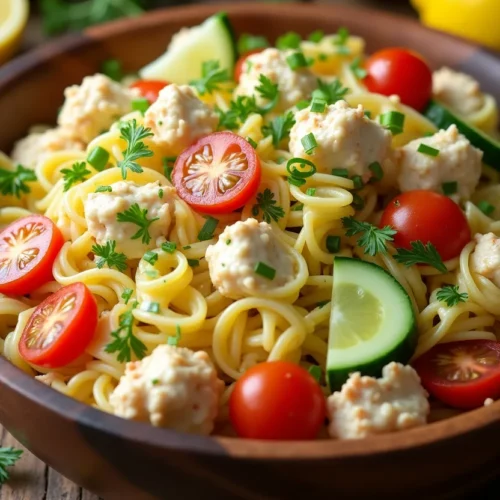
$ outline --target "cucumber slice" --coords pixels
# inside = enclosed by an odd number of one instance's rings
[[[202,77],[202,63],[211,60],[219,61],[221,69],[227,69],[232,76],[236,57],[235,41],[232,27],[226,13],[222,12],[209,18],[200,25],[191,28],[185,36],[171,47],[160,57],[140,70],[139,73],[142,79],[160,79],[179,84],[187,84],[191,81]]]
[[[330,322],[329,342],[326,368],[329,387],[332,391],[340,388],[352,372],[359,371],[364,375],[380,376],[383,366],[392,361],[407,363],[415,350],[417,341],[417,321],[410,298],[399,282],[383,269],[375,264],[345,257],[335,257],[334,262],[332,307]]]
[[[459,130],[470,142],[473,145],[484,152],[483,160],[486,164],[500,171],[500,143],[472,125],[465,122],[444,105],[434,100],[432,100],[424,112],[425,116],[436,125],[439,129],[447,129],[450,125],[455,124]]]

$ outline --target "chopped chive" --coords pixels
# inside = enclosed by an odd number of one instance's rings
[[[405,119],[405,115],[399,112],[395,111],[391,111],[384,114],[380,115],[379,120],[381,125],[390,130],[393,135],[397,135],[403,132]]]
[[[93,149],[90,153],[87,158],[87,162],[99,172],[104,170],[109,160],[110,155],[108,151],[98,145],[97,147]]]
[[[352,179],[354,185],[354,189],[361,189],[365,186],[364,185],[363,181],[361,177],[362,176],[356,175],[351,178],[351,181]]]
[[[128,303],[133,294],[133,289],[129,288],[125,288],[121,296],[122,299],[124,300],[125,304],[129,304]]]
[[[417,151],[420,153],[433,157],[437,157],[439,154],[439,150],[423,143],[421,143],[418,148]]]
[[[291,207],[291,211],[302,211],[304,207],[304,204],[302,203],[296,203]]]
[[[199,266],[200,263],[198,259],[187,259],[188,265],[191,267],[195,267]]]
[[[341,177],[348,178],[348,174],[349,174],[348,170],[344,168],[335,168],[333,169],[332,170],[332,175]]]
[[[457,193],[458,189],[458,184],[455,180],[451,182],[446,182],[442,184],[442,190],[444,195],[449,196],[450,196]]]
[[[334,44],[337,45],[343,45],[347,42],[350,35],[349,30],[345,27],[340,27],[336,34],[336,39],[335,37]]]
[[[353,206],[356,210],[360,210],[364,208],[365,204],[364,199],[356,193],[353,193],[353,200],[352,204]]]
[[[338,253],[340,249],[341,238],[338,236],[328,235],[326,239],[326,247],[329,253]]]
[[[313,98],[312,102],[311,103],[311,112],[324,113],[326,108],[327,103],[326,100],[321,99],[317,98]]]
[[[97,193],[108,192],[112,192],[112,187],[110,186],[100,186],[96,188],[95,192]]]
[[[311,132],[301,138],[301,141],[304,151],[309,155],[313,153],[315,148],[318,146],[316,139],[313,133]]]
[[[369,180],[379,181],[383,178],[384,174],[384,173],[381,166],[379,162],[374,162],[369,165],[369,169],[372,173],[373,174],[371,179]]]
[[[492,214],[495,210],[494,206],[488,202],[484,200],[480,200],[482,201],[478,202],[477,206],[484,214],[488,216]]]
[[[281,164],[285,162],[286,160],[286,158],[282,157],[278,157],[276,161],[277,164]]]
[[[207,217],[205,222],[203,226],[198,235],[198,241],[204,241],[209,240],[213,238],[213,234],[219,222],[219,220],[212,217]]]
[[[140,307],[140,309],[146,312],[150,312],[156,314],[160,313],[160,308],[159,303],[155,302],[143,302]]]
[[[326,300],[318,302],[316,304],[317,307],[321,308],[328,304],[331,301],[329,300]]]
[[[262,262],[258,262],[255,266],[254,271],[257,274],[267,279],[272,280],[274,279],[276,274],[276,270],[272,267]]]
[[[325,35],[323,30],[319,30],[319,29],[314,31],[308,36],[308,40],[315,43],[319,43],[324,37]]]
[[[287,179],[289,183],[298,187],[299,187],[303,186],[306,182],[306,180],[302,178],[298,178],[291,176],[290,175]]]
[[[158,192],[158,197],[161,199],[163,199],[164,194],[164,190],[160,188]]]
[[[187,246],[183,246],[183,250],[188,250],[192,248],[191,245],[185,245]]]
[[[288,32],[277,39],[276,43],[276,47],[281,50],[292,49],[296,49],[300,47],[301,39],[300,35],[295,32]]]
[[[181,338],[181,328],[179,324],[177,324],[176,327],[176,332],[175,336],[169,336],[167,340],[167,344],[173,346],[177,346]]]
[[[315,196],[316,190],[316,188],[308,188],[306,191],[306,195],[311,196]]]
[[[365,117],[368,117],[366,118],[371,119],[372,114],[371,111],[367,110],[365,110],[364,113]]]
[[[356,77],[357,78],[361,80],[365,78],[367,75],[367,71],[361,66],[362,62],[362,58],[358,55],[353,61],[350,66],[350,68],[353,72]]]
[[[323,101],[328,102],[329,96],[324,92],[320,89],[315,89],[312,93],[311,95],[312,99],[323,100]]]
[[[328,55],[324,53],[320,53],[318,57],[318,60],[323,62],[328,60]]]
[[[161,246],[161,248],[164,252],[172,254],[176,251],[177,245],[175,242],[165,241]]]
[[[310,103],[306,100],[300,100],[296,105],[296,107],[299,111],[308,107]]]
[[[100,70],[101,73],[107,76],[113,80],[119,82],[123,79],[123,75],[122,64],[119,60],[115,59],[110,59],[102,62]]]
[[[152,385],[157,385],[159,383],[159,379],[152,379],[151,381]]]
[[[286,58],[286,60],[289,66],[292,70],[296,70],[308,66],[307,60],[302,52],[297,52],[290,55]]]
[[[295,157],[288,160],[286,168],[288,172],[292,177],[297,178],[304,179],[309,177],[315,174],[317,169],[315,165],[312,161],[299,157]],[[299,164],[299,168],[295,167],[294,164]],[[305,166],[310,167],[309,170],[303,170],[307,167]],[[303,183],[299,184],[303,186]]]
[[[318,382],[320,381],[322,373],[322,371],[320,367],[316,365],[311,365],[308,370],[308,371],[314,379]]]
[[[231,239],[227,239],[226,241],[226,245],[230,245],[231,243]]]
[[[435,135],[435,133],[431,131],[428,131],[424,133],[423,136],[426,137],[430,137],[434,135]]]
[[[158,271],[154,269],[150,270],[146,270],[145,273],[147,276],[153,279],[157,278],[158,276]]]
[[[238,53],[241,55],[245,54],[253,50],[262,48],[266,48],[270,45],[266,37],[262,36],[256,36],[244,33],[239,37],[237,45]]]
[[[152,251],[147,251],[143,256],[143,260],[144,260],[149,263],[149,264],[154,265],[158,259],[158,255],[156,252]]]
[[[148,109],[150,105],[148,99],[144,98],[137,98],[132,101],[132,107],[133,111],[140,111],[143,116]]]
[[[255,149],[256,149],[258,145],[257,142],[255,142],[252,138],[248,136],[246,139],[249,144]]]

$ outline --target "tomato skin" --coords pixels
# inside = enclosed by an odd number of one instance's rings
[[[260,183],[261,175],[261,168],[260,161],[253,147],[243,138],[231,132],[224,131],[212,133],[200,139],[181,153],[176,160],[171,177],[178,194],[183,200],[196,210],[208,214],[227,214],[244,206],[256,193]],[[206,166],[206,174],[205,178],[209,179],[207,191],[202,193],[194,193],[192,188],[187,184],[192,182],[191,178],[196,176],[189,173],[189,167],[194,160],[194,154],[198,156],[204,152],[207,147],[212,151],[211,162],[201,164]],[[233,172],[238,181],[235,185],[224,193],[220,193],[217,180],[228,171]],[[247,168],[238,171],[230,168],[225,169],[221,167],[223,160],[228,166],[227,157],[234,154],[247,163]],[[214,177],[209,173],[214,171]],[[199,174],[196,178],[200,178]]]
[[[315,439],[323,424],[326,416],[326,407],[325,398],[319,385],[313,377],[305,370],[299,366],[289,362],[279,361],[260,363],[249,369],[236,383],[229,401],[230,421],[240,437],[256,439],[275,440],[302,440]]]
[[[374,53],[366,62],[365,67],[368,74],[363,81],[370,92],[382,94],[388,96],[395,94],[400,96],[402,103],[412,107],[417,110],[422,110],[431,98],[432,90],[432,72],[420,54],[401,48],[389,48]]]
[[[58,227],[47,217],[40,215],[31,215],[14,222],[0,232],[0,261],[11,262],[2,270],[0,264],[0,293],[18,295],[24,295],[29,293],[53,279],[52,270],[53,263],[64,243],[64,238]],[[28,263],[24,260],[22,270],[17,264],[23,254],[31,259]],[[16,263],[12,262],[9,257],[16,257]],[[15,246],[9,242],[16,242]],[[36,251],[36,256],[32,257]]]
[[[97,328],[98,318],[98,310],[96,301],[89,289],[82,283],[78,282],[62,288],[38,305],[25,327],[19,343],[19,351],[22,357],[29,363],[48,368],[58,368],[69,364],[81,355],[92,339]],[[39,339],[46,338],[48,332],[43,330],[49,327],[56,328],[56,324],[51,324],[57,320],[57,334],[52,333],[55,337],[48,346],[33,347],[29,346],[29,341],[33,339],[33,331],[44,333],[44,338],[40,334]],[[63,304],[66,308],[61,311]]]
[[[249,51],[240,56],[237,62],[236,63],[234,73],[234,81],[239,82],[241,75],[244,71],[246,69],[245,66],[246,61],[249,56],[255,54],[262,52],[266,48],[258,48]]]
[[[430,394],[451,407],[468,410],[484,406],[484,401],[488,398],[496,399],[500,398],[500,342],[485,340],[468,340],[439,344],[413,362],[414,367],[419,375],[423,386]],[[463,367],[462,376],[469,369],[474,369],[479,376],[472,380],[450,380],[443,374],[448,373],[450,377],[455,373],[459,373],[458,366]],[[489,359],[488,363],[478,363],[473,360],[482,359]],[[443,360],[452,360],[449,364],[443,368]],[[451,369],[452,365],[456,367],[455,372]],[[457,364],[451,365],[454,359]]]
[[[137,89],[142,97],[148,100],[150,104],[153,104],[158,98],[160,91],[165,87],[171,83],[163,80],[138,80],[130,85],[130,89]]]
[[[446,196],[431,191],[421,190],[416,190],[402,193],[389,202],[382,215],[380,228],[388,225],[398,231],[394,238],[394,245],[398,247],[410,249],[412,241],[421,240],[424,244],[431,242],[436,248],[441,257],[445,261],[459,256],[462,249],[471,239],[471,232],[465,216],[458,205]]]

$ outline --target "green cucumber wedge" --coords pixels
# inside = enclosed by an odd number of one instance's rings
[[[221,69],[227,69],[232,76],[234,68],[237,55],[235,41],[232,27],[226,13],[222,12],[209,18],[200,25],[190,28],[189,32],[157,59],[140,70],[139,73],[142,79],[159,79],[178,84],[187,84],[191,81],[202,77],[202,63],[211,60],[219,61]]]
[[[382,368],[391,361],[407,363],[413,354],[417,344],[417,319],[410,298],[400,283],[382,268],[374,264],[360,260],[342,257],[335,257],[334,262],[332,303],[327,360],[327,379],[331,391],[339,389],[352,372],[359,371],[364,375],[380,376]]]
[[[489,136],[474,126],[467,123],[448,108],[439,102],[432,99],[423,114],[440,129],[447,129],[450,125],[455,124],[460,132],[469,140],[472,145],[484,152],[483,160],[486,164],[500,171],[500,143]]]

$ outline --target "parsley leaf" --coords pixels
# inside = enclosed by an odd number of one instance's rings
[[[361,234],[357,242],[358,245],[364,248],[364,252],[369,255],[374,256],[378,253],[387,253],[387,242],[393,241],[393,237],[397,232],[389,226],[387,226],[380,228],[370,223],[356,220],[352,217],[345,217],[341,219],[343,227],[346,229],[346,236],[353,236],[357,234]]]
[[[458,286],[446,285],[437,291],[436,298],[440,301],[444,302],[450,307],[454,306],[461,302],[466,302],[468,299],[468,294],[465,292],[461,293]]]
[[[195,87],[199,94],[203,95],[206,93],[211,93],[216,90],[220,89],[219,83],[231,82],[231,78],[227,69],[220,69],[220,62],[216,60],[210,60],[202,63],[202,78],[200,79],[189,82],[190,85]]]
[[[354,74],[358,79],[363,80],[367,75],[367,71],[362,65],[362,58],[359,56],[354,59],[350,65],[350,68]]]
[[[277,202],[274,198],[274,193],[270,189],[266,188],[263,193],[258,193],[256,199],[257,203],[253,206],[252,210],[252,214],[256,217],[259,213],[259,209],[262,210],[262,217],[265,222],[270,223],[272,219],[277,222],[278,222],[280,218],[284,217],[285,213],[284,209],[280,206],[276,205]]]
[[[16,449],[12,447],[7,448],[3,447],[4,448],[0,448],[0,485],[4,483],[9,477],[9,475],[6,468],[14,465],[21,456],[24,450]]]
[[[68,191],[74,184],[87,180],[87,176],[92,173],[88,170],[87,170],[85,162],[77,162],[72,165],[71,169],[62,169],[61,172],[63,174],[64,184],[64,192]]]
[[[333,104],[338,101],[343,99],[346,94],[349,93],[349,89],[342,86],[341,80],[336,79],[331,82],[325,82],[318,78],[318,90],[322,95],[321,97],[326,101],[328,105]]]
[[[126,262],[127,258],[124,253],[119,253],[115,252],[116,245],[116,241],[107,241],[105,245],[99,245],[97,244],[92,246],[91,250],[98,259],[95,260],[96,265],[99,269],[103,268],[106,263],[110,269],[114,267],[123,273],[127,268]]]
[[[403,264],[407,267],[417,264],[425,264],[433,267],[442,273],[446,273],[447,269],[433,244],[429,242],[425,245],[419,240],[410,243],[412,249],[398,248],[394,257],[396,261]]]
[[[129,169],[133,172],[138,173],[144,172],[142,168],[137,162],[138,159],[153,156],[153,152],[142,142],[145,138],[153,136],[151,129],[146,128],[142,125],[138,125],[135,119],[131,121],[122,122],[119,128],[121,133],[120,138],[127,142],[127,148],[122,153],[125,158],[117,163],[117,167],[121,169],[122,176],[123,180],[127,178],[127,169]]]
[[[272,110],[277,104],[279,99],[279,95],[278,84],[274,83],[268,78],[264,75],[260,73],[259,79],[260,85],[255,88],[262,98],[266,99],[270,102],[259,111],[263,114]]]
[[[106,345],[105,352],[110,353],[118,352],[117,359],[121,363],[131,361],[131,357],[132,351],[138,359],[142,359],[145,356],[147,349],[144,343],[135,336],[133,330],[134,322],[134,318],[132,310],[130,310],[119,316],[119,326],[116,331],[111,332],[112,341]]]
[[[137,202],[130,206],[130,208],[117,214],[117,222],[130,222],[137,225],[140,229],[130,238],[135,239],[142,238],[142,244],[149,244],[151,240],[151,236],[149,233],[149,228],[152,223],[158,219],[158,217],[153,219],[147,219],[148,209],[141,209]]]
[[[219,116],[219,122],[218,126],[219,130],[236,130],[239,126],[239,121],[237,113],[232,109],[227,110],[229,111],[224,111],[216,105],[214,109]]]
[[[0,193],[3,195],[13,195],[20,199],[22,193],[30,193],[32,189],[25,183],[37,181],[36,172],[21,165],[17,165],[16,170],[12,171],[6,169],[0,168]]]
[[[293,112],[289,111],[284,115],[279,116],[273,119],[269,124],[262,127],[262,131],[265,136],[271,135],[273,144],[277,148],[282,140],[288,137],[291,129],[295,123]]]

